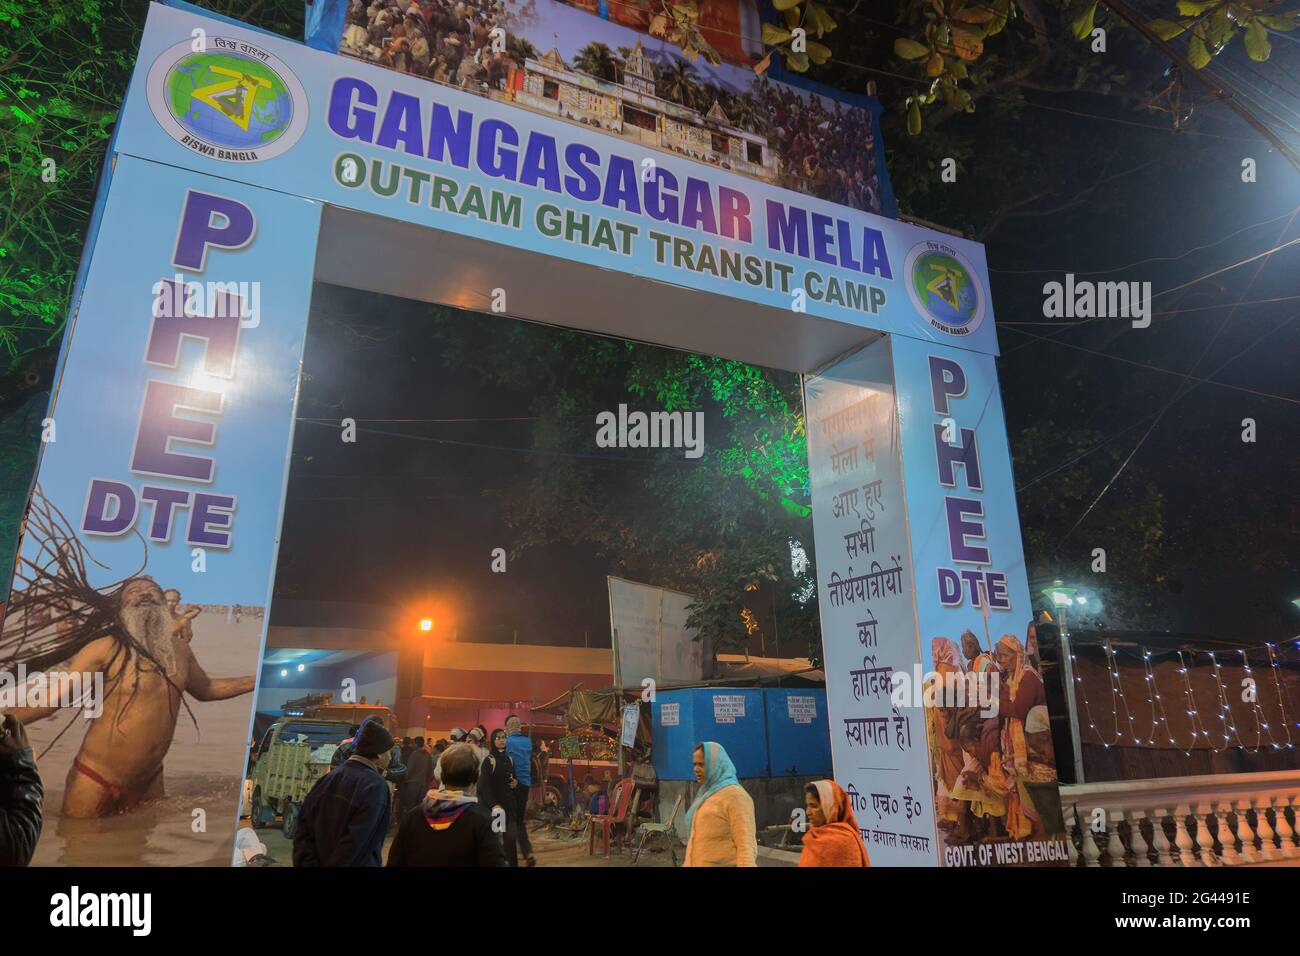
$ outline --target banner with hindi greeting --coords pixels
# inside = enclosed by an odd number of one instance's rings
[[[935,866],[935,836],[925,715],[915,703],[896,706],[890,698],[894,673],[911,673],[921,665],[913,607],[914,573],[908,538],[893,376],[888,339],[882,338],[805,382],[809,458],[821,624],[834,777],[848,793],[873,865]]]

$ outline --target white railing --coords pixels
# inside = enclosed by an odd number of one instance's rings
[[[1300,861],[1297,815],[1300,811],[1300,771],[1186,777],[1064,786],[1060,787],[1072,866],[1219,866]]]

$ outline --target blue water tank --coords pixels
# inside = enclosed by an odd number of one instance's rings
[[[767,777],[769,773],[767,750],[765,704],[762,689],[713,687],[658,691],[652,706],[654,767],[661,780],[693,780],[692,755],[695,745],[703,741],[714,741],[722,745],[735,765],[739,778]]]
[[[826,704],[826,691],[822,688],[799,689],[783,688],[768,688],[763,691],[765,695],[769,769],[772,777],[797,776],[819,776],[829,778],[832,774],[829,726]]]

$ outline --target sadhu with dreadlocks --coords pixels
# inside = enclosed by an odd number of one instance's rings
[[[111,588],[95,589],[86,583],[84,560],[88,557],[59,512],[36,492],[28,518],[27,534],[44,541],[34,554],[20,555],[11,604],[0,635],[0,666],[22,662],[30,673],[57,667],[65,672],[103,674],[104,697],[100,716],[91,719],[67,778],[62,813],[66,817],[100,817],[125,812],[141,802],[163,796],[163,762],[170,747],[186,693],[200,701],[222,700],[253,692],[254,677],[212,678],[203,670],[190,647],[191,624],[199,608],[172,609],[162,589],[151,577],[136,575]],[[20,708],[10,711],[22,722],[49,718],[58,707]]]

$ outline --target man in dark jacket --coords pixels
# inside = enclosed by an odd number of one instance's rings
[[[381,866],[383,842],[390,824],[391,804],[389,790],[384,774],[392,758],[395,740],[378,719],[366,718],[353,741],[354,753],[319,781],[304,800],[294,838],[293,862],[296,867],[327,866]]]
[[[407,776],[399,788],[400,802],[399,816],[420,804],[429,788],[433,778],[433,768],[432,759],[426,747],[424,738],[420,736],[413,739],[414,746],[407,759]]]
[[[472,790],[479,776],[478,758],[473,748],[467,744],[455,744],[442,755],[442,787],[429,792],[423,801],[403,816],[389,854],[387,866],[466,867],[503,867],[507,865],[499,831],[504,830],[505,813],[503,808],[496,815],[501,827],[494,826],[494,817],[478,801]]]
[[[24,727],[18,719],[11,714],[4,716],[0,729],[0,866],[26,866],[31,860],[42,826],[42,808],[43,788]]]
[[[391,758],[384,773],[385,778],[400,788],[405,781],[407,773],[407,768],[399,746],[394,742]],[[351,731],[351,735],[338,746],[331,758],[331,768],[336,768],[342,765],[355,751],[355,739],[360,727],[355,725]],[[379,718],[371,717],[366,720],[379,720]]]

